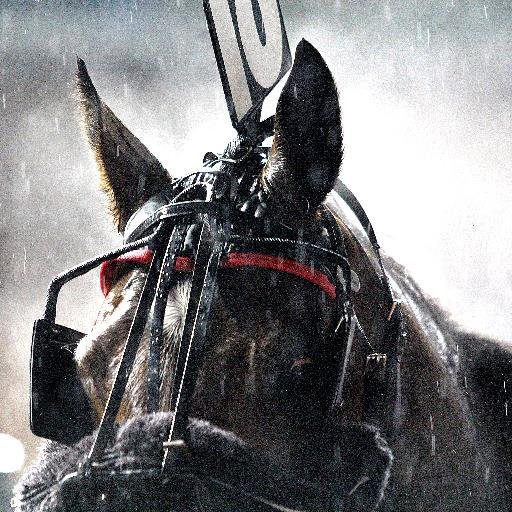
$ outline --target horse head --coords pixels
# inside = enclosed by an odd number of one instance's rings
[[[322,287],[290,273],[248,266],[222,270],[219,274],[208,336],[208,350],[199,375],[192,411],[195,416],[207,419],[244,437],[249,437],[259,446],[291,445],[290,430],[303,440],[316,420],[327,415],[325,359],[329,350],[325,334],[333,328],[333,306]],[[264,195],[270,235],[281,238],[300,237],[310,242],[325,244],[325,229],[318,219],[318,208],[332,188],[338,175],[342,152],[340,112],[334,80],[319,53],[306,41],[298,47],[295,64],[278,102],[273,145],[265,162],[256,154],[243,166],[260,167],[256,187],[260,197]],[[173,178],[100,100],[84,66],[80,65],[78,84],[85,127],[99,167],[103,189],[106,193],[116,226],[123,234],[131,216],[153,196],[171,185]],[[106,301],[93,332],[80,343],[76,356],[81,376],[99,417],[104,408],[147,269],[133,264],[118,265],[110,284]],[[164,324],[166,335],[162,351],[161,408],[168,406],[173,348],[183,329],[192,277],[184,273],[170,290]],[[147,412],[147,380],[148,340],[142,342],[118,419],[123,420]],[[241,209],[249,215],[254,207],[249,196]],[[236,157],[248,150],[240,145],[229,156]]]
[[[57,334],[76,344],[73,362],[78,382],[61,389],[59,396],[80,396],[87,414],[77,414],[76,405],[65,410],[76,418],[73,429],[64,421],[39,434],[78,446],[54,448],[48,458],[71,461],[54,476],[63,488],[51,494],[55,510],[84,509],[114,510],[122,503],[127,510],[156,506],[162,500],[175,510],[197,510],[188,501],[198,499],[198,477],[201,482],[200,503],[213,510],[337,509],[352,504],[358,510],[371,510],[381,500],[392,456],[377,428],[362,423],[361,375],[348,383],[347,366],[364,364],[366,354],[351,350],[356,324],[351,295],[360,285],[347,255],[361,250],[324,201],[336,184],[343,154],[340,110],[335,82],[321,55],[305,40],[297,48],[294,65],[279,98],[274,119],[238,136],[221,155],[206,154],[203,169],[182,176],[169,174],[147,148],[131,133],[100,98],[82,61],[78,61],[77,86],[83,125],[95,157],[113,221],[125,240],[122,248],[78,267],[56,279],[51,285],[45,320],[36,325],[35,344]],[[101,263],[100,280],[106,298],[91,332],[84,336],[54,324],[57,292],[63,283]],[[43,410],[37,389],[53,387],[47,383],[33,386],[33,419]],[[37,351],[33,349],[33,371],[47,377]],[[365,288],[382,287],[382,276],[364,278]],[[185,495],[175,496],[175,479],[187,480]],[[352,388],[355,399],[341,395],[344,385]],[[262,140],[273,133],[272,147],[261,147]],[[338,422],[343,403],[347,422]],[[64,410],[54,406],[55,416]]]

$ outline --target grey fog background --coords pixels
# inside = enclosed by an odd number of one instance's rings
[[[465,327],[512,341],[512,238],[510,231],[512,184],[511,102],[512,98],[512,3],[495,0],[281,0],[292,48],[305,36],[323,53],[337,81],[342,105],[346,150],[342,175],[366,208],[384,249],[408,267],[410,274]],[[101,97],[173,173],[199,166],[205,151],[220,150],[232,134],[200,0],[150,1],[0,1],[0,412],[0,429],[24,441],[30,460],[39,441],[28,432],[28,371],[31,324],[42,312],[47,282],[57,273],[121,242],[112,230],[98,186],[93,162],[80,133],[73,97],[73,77],[77,55],[84,58]],[[97,275],[66,293],[71,302],[61,320],[79,328],[82,309],[90,317],[98,305]],[[11,479],[0,476],[0,485],[9,486]]]

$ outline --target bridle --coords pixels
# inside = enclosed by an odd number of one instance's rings
[[[166,474],[180,459],[188,444],[187,429],[191,401],[203,355],[207,347],[207,335],[218,272],[221,268],[251,266],[285,272],[314,283],[332,299],[336,320],[328,337],[338,347],[330,409],[333,415],[343,400],[345,381],[350,370],[350,355],[355,343],[363,343],[364,333],[355,313],[351,296],[351,269],[343,243],[343,236],[336,220],[327,208],[321,206],[319,213],[325,235],[320,242],[305,240],[301,232],[272,221],[266,213],[272,207],[261,186],[259,175],[268,155],[260,143],[270,135],[267,121],[255,135],[237,138],[222,155],[206,154],[203,170],[172,181],[163,191],[151,198],[134,213],[127,223],[121,248],[86,262],[58,276],[50,284],[44,318],[36,321],[34,328],[31,367],[31,429],[37,435],[67,443],[74,442],[93,430],[93,414],[74,365],[73,350],[83,334],[55,323],[58,294],[64,284],[102,264],[105,274],[113,261],[119,261],[134,251],[143,249],[144,262],[149,264],[145,281],[131,325],[114,381],[87,463],[77,471],[75,478],[94,477],[96,464],[113,438],[116,419],[143,334],[148,323],[150,336],[148,367],[148,413],[159,410],[164,313],[168,295],[180,272],[191,272],[191,288],[181,340],[177,346],[170,405],[173,416],[162,462],[162,474]],[[403,323],[399,304],[394,301],[380,258],[379,247],[370,222],[357,200],[339,180],[334,189],[351,209],[364,227],[382,268],[382,286],[391,311],[378,347],[367,354],[364,390],[364,422],[378,426],[391,438],[399,427],[400,363],[403,340]],[[259,506],[274,510],[284,509],[256,495]],[[49,375],[48,368],[57,368],[57,375]]]

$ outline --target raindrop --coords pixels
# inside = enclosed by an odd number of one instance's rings
[[[431,437],[431,456],[435,456],[436,452],[436,438],[435,434],[432,434]]]
[[[384,7],[384,15],[386,20],[390,21],[392,18],[391,9],[389,3],[386,3]]]
[[[430,428],[432,432],[434,428],[434,424],[432,415],[429,416],[430,420]]]
[[[6,98],[5,93],[2,93],[2,99],[3,109],[6,109]]]
[[[124,97],[127,98],[128,96],[128,87],[127,83],[122,84],[124,85]]]
[[[55,119],[55,125],[57,133],[60,133],[59,122],[59,120],[56,116]]]
[[[27,256],[27,251],[25,246],[24,248],[24,254],[23,269],[23,273],[25,276],[26,272],[26,268]]]
[[[487,484],[489,482],[490,474],[490,469],[487,465],[485,469],[484,479]]]
[[[508,417],[508,401],[505,401],[505,417]]]
[[[66,56],[64,52],[62,56],[63,66],[66,66]]]
[[[131,10],[130,13],[130,23],[133,23],[133,14]]]
[[[488,19],[488,15],[487,6],[484,4],[483,6],[485,19]]]
[[[418,41],[422,41],[422,25],[421,21],[418,21],[417,24],[417,39]]]
[[[334,456],[335,460],[340,461],[342,460],[341,455],[341,451],[339,443],[338,445],[337,443],[333,450],[334,452]]]
[[[430,29],[431,28],[427,27],[427,47],[430,47]]]
[[[408,465],[407,463],[406,479],[406,483],[411,484],[414,474],[416,468],[415,468],[414,464],[410,463]]]

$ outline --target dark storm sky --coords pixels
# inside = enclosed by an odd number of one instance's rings
[[[304,36],[320,49],[337,79],[343,112],[346,150],[343,175],[369,212],[384,249],[406,265],[428,292],[438,297],[453,316],[467,326],[511,341],[512,275],[510,221],[512,188],[511,143],[512,7],[508,1],[424,0],[281,0],[292,48]],[[73,76],[77,54],[85,60],[99,93],[126,124],[158,156],[169,170],[179,172],[198,166],[205,151],[220,149],[232,134],[200,1],[0,1],[0,382],[1,389],[0,430],[22,438],[31,453],[36,441],[28,433],[28,370],[31,324],[42,312],[46,286],[53,275],[120,242],[110,226],[98,188],[93,162],[80,134],[73,98]],[[72,326],[83,307],[90,314],[89,295],[77,288],[68,295],[77,299],[64,318]]]

